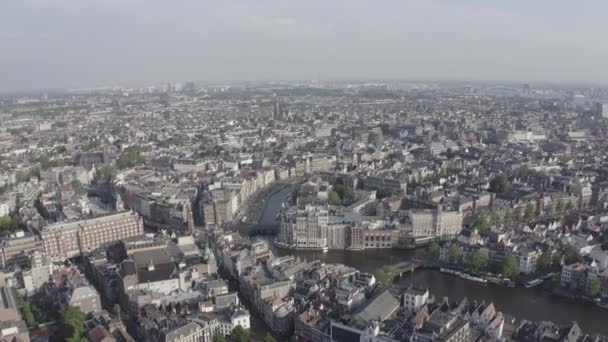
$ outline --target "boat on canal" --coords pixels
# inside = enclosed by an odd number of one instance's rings
[[[464,273],[459,276],[463,279],[471,281],[486,284],[488,281],[486,279],[479,277],[474,276]]]

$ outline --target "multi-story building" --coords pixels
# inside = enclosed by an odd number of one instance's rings
[[[346,245],[346,237],[347,225],[339,223],[337,224],[329,224],[327,227],[327,247],[330,249],[344,249]]]
[[[541,254],[538,250],[525,248],[520,250],[518,255],[519,265],[519,272],[526,274],[530,274],[535,272],[537,267],[537,261]]]
[[[53,268],[52,264],[48,261],[46,257],[40,251],[36,251],[31,254],[30,259],[30,268],[28,269],[22,270],[21,274],[25,291],[26,289],[28,296],[29,295],[39,290],[48,280]]]
[[[368,190],[385,189],[393,193],[401,193],[405,194],[407,189],[407,183],[405,178],[399,179],[384,177],[368,176],[363,181],[364,189]]]
[[[583,263],[575,263],[563,266],[562,269],[560,281],[560,285],[571,290],[577,291],[584,292],[588,291],[590,284],[592,280],[597,278],[599,271],[596,266],[590,265]]]
[[[325,331],[325,327],[331,323],[328,320],[322,321],[322,317],[316,310],[309,308],[300,313],[295,319],[294,326],[294,335],[298,337],[298,340],[316,342],[331,342],[332,340],[329,334]]]
[[[349,249],[364,249],[364,231],[363,227],[359,226],[353,226],[347,230],[346,241],[346,247]]]
[[[310,205],[312,206],[307,206],[303,209],[299,209],[295,207],[290,208],[282,212],[281,217],[281,234],[280,238],[282,242],[295,248],[303,248],[320,249],[327,248],[327,229],[329,217],[328,211],[324,208]]]
[[[403,305],[404,309],[410,312],[416,312],[422,308],[426,304],[429,297],[429,291],[426,289],[422,289],[411,287],[404,292],[403,298]]]
[[[365,248],[391,248],[397,243],[398,239],[398,231],[394,230],[384,229],[366,229],[363,231],[364,237],[364,244]]]
[[[337,165],[337,160],[336,156],[331,155],[318,154],[314,155],[306,155],[299,158],[295,161],[295,176],[300,177],[315,172],[326,171],[330,171],[335,169]]]
[[[3,241],[0,242],[0,268],[4,268],[14,266],[22,266],[29,263],[29,259],[31,254],[37,251],[43,251],[43,244],[41,240],[37,235],[27,234],[22,231],[18,231],[12,236]]]
[[[412,227],[412,235],[417,238],[420,237],[435,237],[444,240],[455,238],[460,232],[462,230],[463,216],[462,212],[456,211],[443,211],[440,207],[436,209],[415,209],[409,210],[408,214]]]
[[[164,341],[171,342],[190,342],[209,341],[212,339],[206,340],[205,337],[205,329],[198,324],[193,322],[189,322],[189,323],[171,330],[164,333]]]
[[[105,244],[137,236],[143,235],[143,219],[136,213],[129,211],[88,219],[69,222],[61,222],[43,228],[40,233],[44,251],[47,256],[53,260],[62,260],[80,255],[87,252],[94,250]]]

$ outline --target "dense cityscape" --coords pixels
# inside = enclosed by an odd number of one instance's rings
[[[247,83],[212,86],[176,82],[140,88],[116,87],[78,91],[13,94],[0,96],[0,341],[315,341],[607,341],[608,288],[608,89],[599,87],[489,83],[376,81],[372,82]]]

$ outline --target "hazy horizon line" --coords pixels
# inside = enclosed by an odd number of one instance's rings
[[[251,79],[215,80],[208,80],[204,81],[191,79],[182,80],[178,79],[157,81],[153,82],[133,81],[121,81],[111,84],[64,87],[19,88],[10,90],[0,90],[0,95],[19,95],[53,93],[63,93],[85,91],[95,91],[112,88],[133,88],[140,89],[150,87],[166,86],[169,83],[173,85],[178,84],[184,84],[188,82],[194,82],[197,87],[229,86],[244,85],[270,85],[276,82],[278,86],[282,83],[316,83],[321,84],[344,83],[465,83],[471,83],[481,85],[521,85],[528,84],[532,86],[589,87],[608,87],[608,83],[604,82],[590,81],[525,80],[508,80],[467,78],[408,78],[396,77],[392,78],[382,77],[337,77],[320,80],[312,79],[300,79],[296,78],[290,79],[261,79],[255,80]]]

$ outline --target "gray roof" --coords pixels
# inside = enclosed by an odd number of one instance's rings
[[[191,321],[190,323],[174,329],[170,331],[165,334],[165,342],[182,341],[185,337],[193,334],[198,331],[202,329],[199,325]]]
[[[378,293],[365,303],[363,307],[354,317],[355,324],[359,326],[364,326],[373,320],[383,321],[392,315],[399,307],[399,300],[387,289],[381,289]]]

